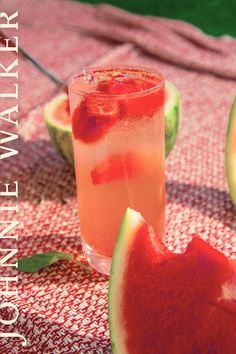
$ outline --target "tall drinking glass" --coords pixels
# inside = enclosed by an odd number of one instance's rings
[[[165,203],[165,176],[164,172],[165,140],[164,117],[164,86],[163,79],[159,72],[145,68],[129,66],[111,66],[109,67],[90,67],[79,72],[70,79],[69,86],[70,111],[72,119],[73,141],[77,194],[82,246],[90,265],[100,272],[108,274],[115,244],[121,221],[127,207],[138,210],[161,238],[164,233]]]

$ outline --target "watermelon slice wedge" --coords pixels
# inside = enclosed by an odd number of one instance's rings
[[[226,146],[226,171],[228,186],[230,194],[232,201],[236,207],[236,95],[235,97],[232,106],[230,114],[227,133]]]
[[[51,100],[44,108],[44,118],[52,143],[56,149],[56,150],[69,164],[73,166],[73,156],[72,133],[71,120],[69,110],[68,95],[62,93]],[[165,154],[167,157],[173,148],[177,137],[180,115],[180,95],[176,87],[171,82],[167,81],[165,83],[165,97],[166,95],[165,104]],[[90,110],[94,109],[93,104],[89,103]],[[96,139],[96,134],[93,138]],[[89,113],[96,113],[93,111]]]
[[[218,251],[198,237],[194,237],[183,254],[174,254],[165,247],[154,233],[152,228],[146,222],[139,213],[128,208],[123,219],[112,261],[109,285],[109,324],[112,352],[118,354],[231,354],[236,353],[236,339],[235,335],[236,323],[236,269],[235,264]]]

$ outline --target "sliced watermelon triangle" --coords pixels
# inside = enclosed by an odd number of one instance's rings
[[[139,213],[129,208],[124,217],[120,230],[112,262],[111,273],[109,285],[109,325],[113,353],[123,354],[236,354],[236,338],[234,334],[236,327],[236,266],[222,254],[198,237],[194,237],[183,254],[175,254],[168,251]]]

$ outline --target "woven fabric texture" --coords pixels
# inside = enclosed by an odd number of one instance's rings
[[[179,21],[134,15],[107,5],[93,6],[65,0],[23,0],[0,0],[0,10],[10,13],[19,10],[19,44],[48,69],[64,81],[81,67],[93,64],[130,63],[157,68],[179,88],[182,100],[181,122],[176,146],[166,161],[167,198],[165,242],[172,251],[181,252],[195,233],[229,256],[236,257],[236,212],[228,194],[225,173],[225,145],[228,118],[231,104],[236,93],[236,41],[228,37],[212,38],[188,24]],[[19,212],[15,217],[20,220],[18,249],[20,257],[55,249],[73,253],[77,259],[81,258],[80,233],[75,190],[75,180],[73,171],[57,154],[51,144],[43,119],[43,106],[57,93],[57,88],[28,62],[19,56],[20,67],[19,75],[20,98],[19,155],[1,162],[1,182],[19,180],[20,187]],[[61,262],[35,274],[19,273],[18,296],[11,299],[19,307],[19,317],[14,326],[0,326],[0,331],[17,331],[27,338],[28,344],[25,348],[21,346],[21,341],[0,338],[0,353],[5,354],[96,354],[111,353],[108,328],[107,298],[108,290],[108,278],[95,272],[87,273],[74,262]],[[1,220],[13,219],[13,212],[1,212]],[[1,205],[15,205],[12,199],[5,200],[2,196]],[[0,80],[0,92],[4,92],[4,82]],[[10,247],[9,243],[1,241],[1,245]],[[1,111],[8,103],[2,101]],[[5,317],[9,318],[10,314],[2,310]],[[7,60],[14,60],[13,52]]]

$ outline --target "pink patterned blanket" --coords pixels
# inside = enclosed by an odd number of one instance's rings
[[[157,68],[178,87],[182,98],[182,118],[177,143],[166,164],[167,186],[167,231],[165,241],[170,248],[180,252],[195,233],[229,255],[236,257],[236,211],[231,202],[227,191],[224,162],[225,138],[230,106],[236,91],[236,40],[228,37],[217,38],[209,37],[187,23],[154,17],[144,17],[131,14],[107,5],[93,6],[65,0],[23,0],[0,0],[0,12],[19,12],[19,44],[33,55],[37,60],[61,79],[65,80],[82,66],[97,63],[125,63],[140,64]],[[57,155],[52,146],[42,117],[43,105],[56,94],[58,88],[23,58],[19,58],[19,101],[20,117],[19,132],[20,136],[19,155],[1,162],[1,183],[18,179],[20,188],[19,212],[14,217],[19,218],[19,257],[56,249],[80,256],[79,223],[77,217],[74,174],[63,160]],[[0,332],[16,331],[27,337],[28,345],[22,348],[20,340],[0,338],[0,354],[73,354],[95,354],[111,353],[108,330],[107,297],[108,279],[95,273],[89,274],[74,263],[62,262],[38,273],[32,274],[19,274],[18,285],[18,296],[11,299],[19,310],[19,318],[12,326],[0,324]],[[0,197],[2,206],[14,206],[15,200]],[[14,52],[7,56],[0,51],[0,60],[12,61],[15,57]],[[13,217],[13,212],[0,211],[2,220]],[[10,103],[6,100],[0,99],[1,111]],[[4,92],[6,82],[0,78],[0,92]],[[2,316],[11,318],[10,314],[2,308]],[[7,123],[0,122],[2,129],[7,129]],[[7,245],[6,240],[1,240],[1,247]]]

